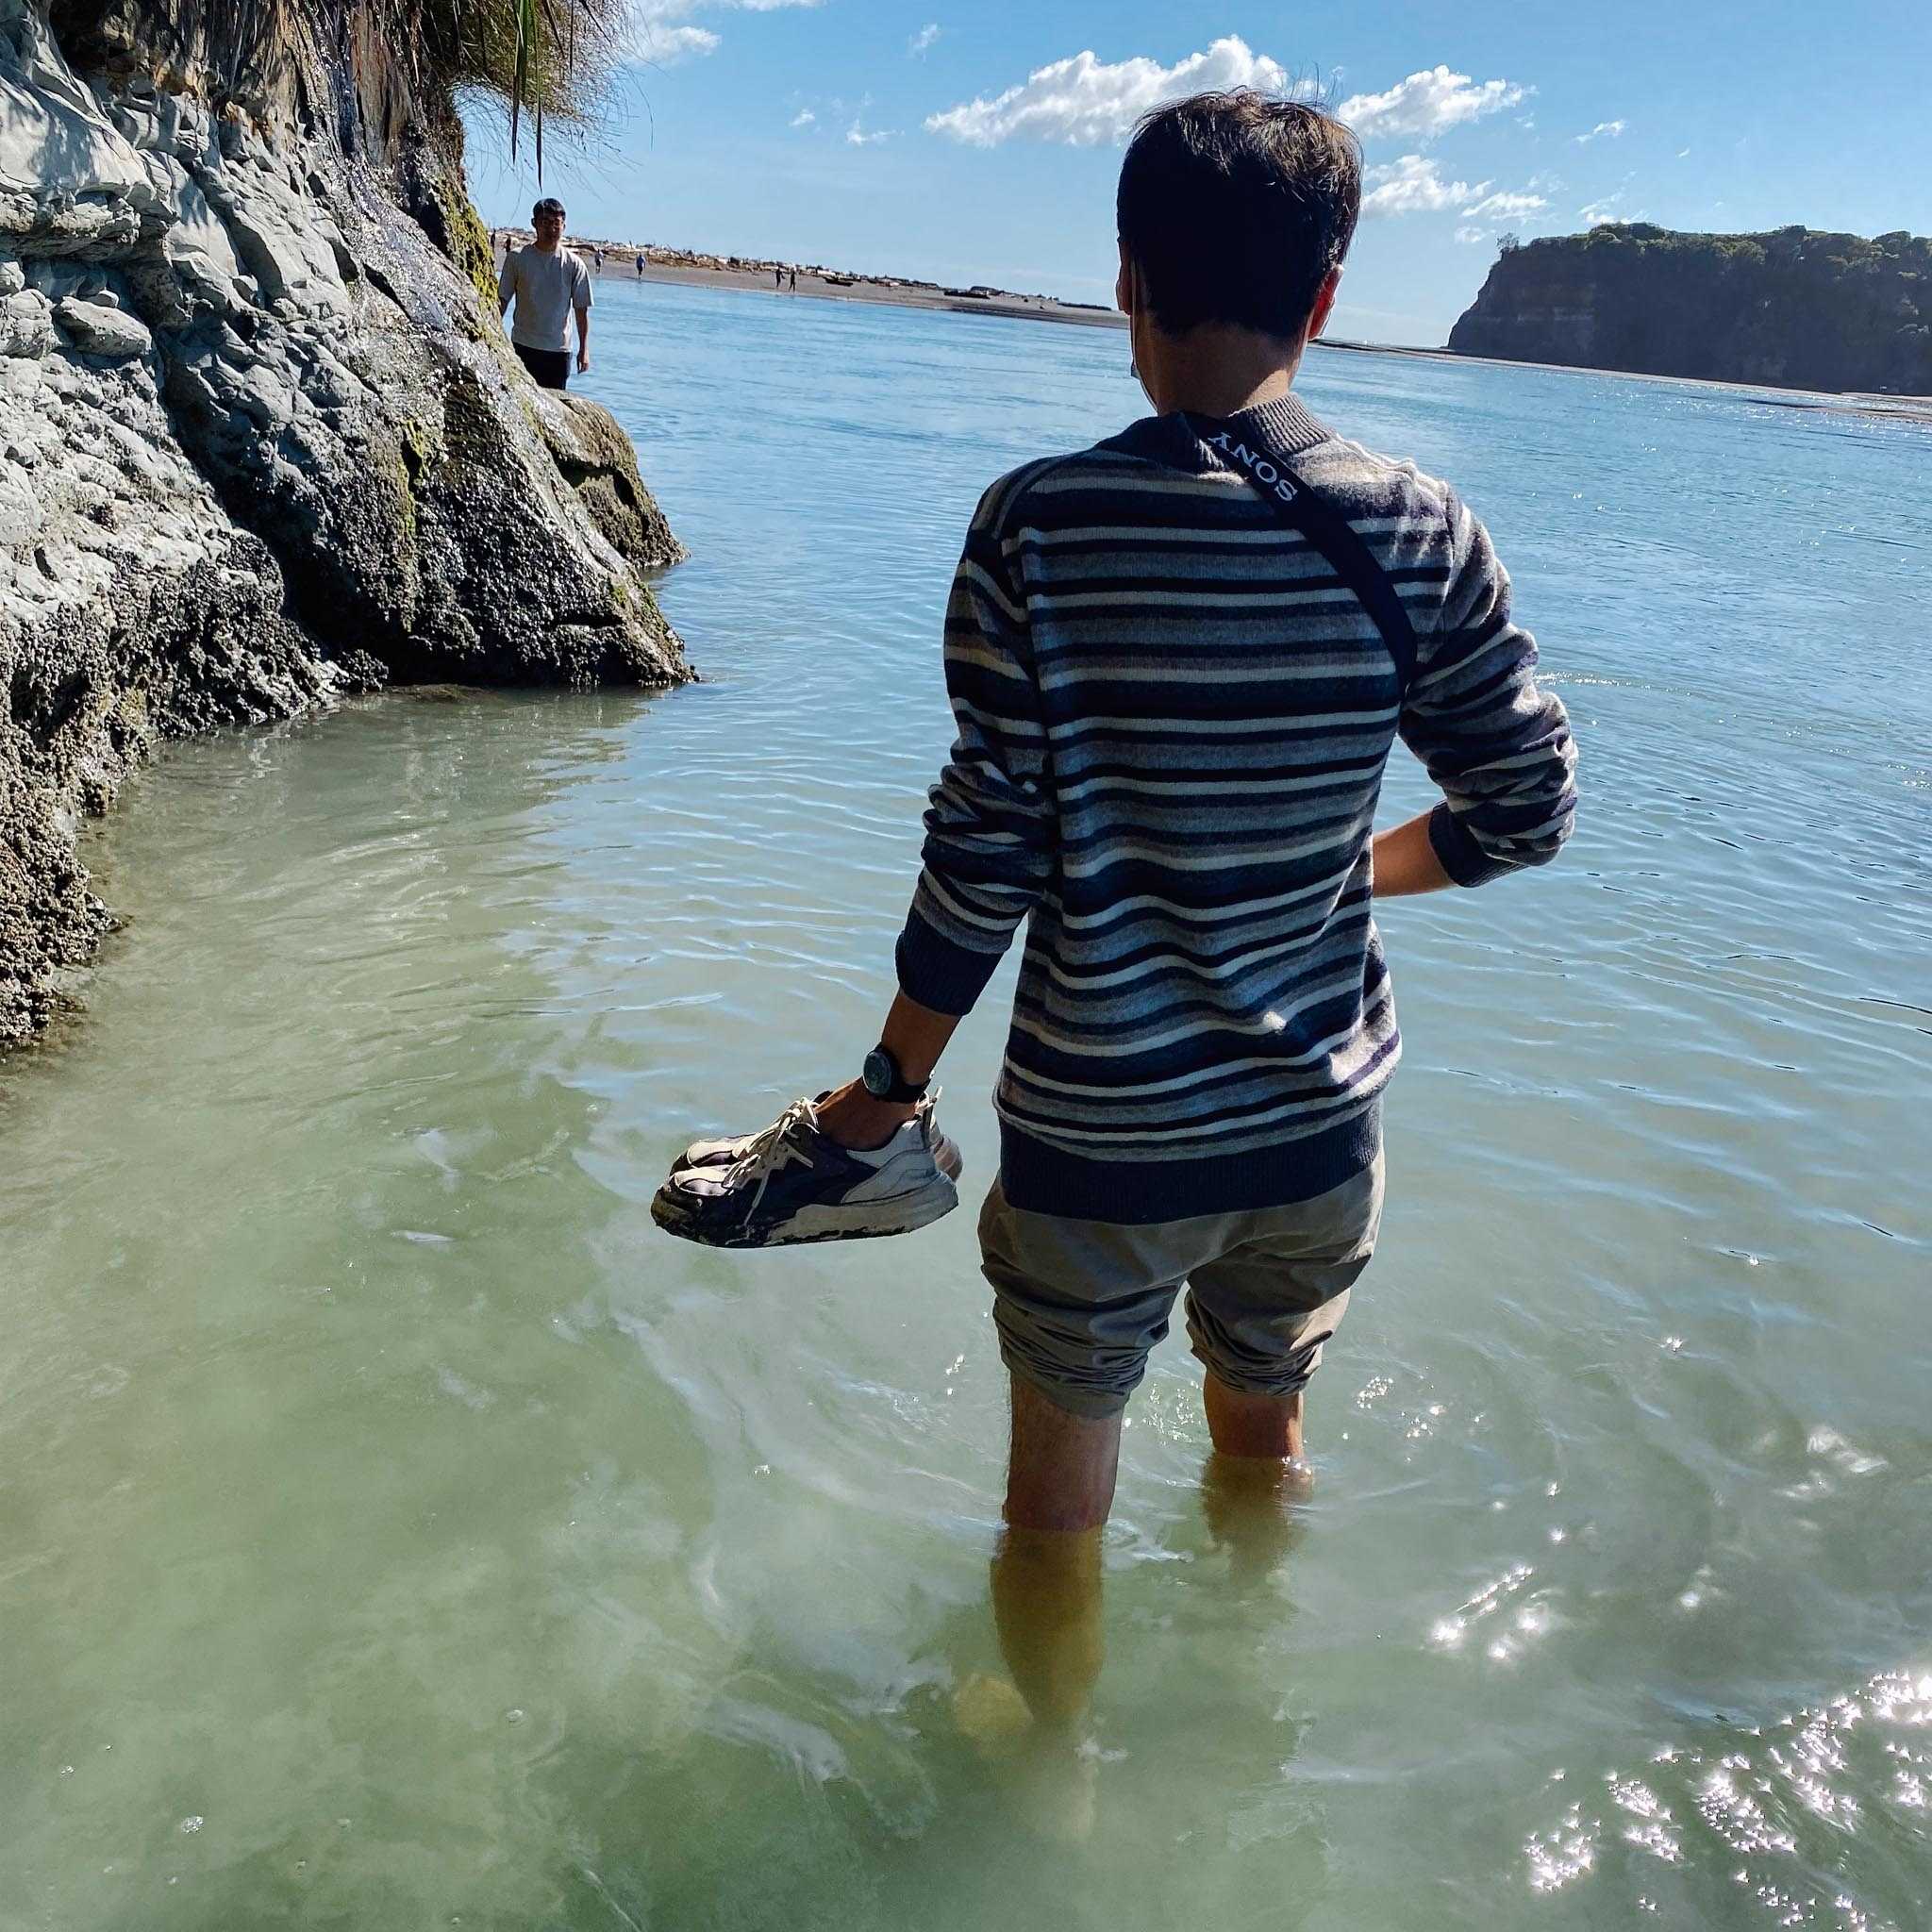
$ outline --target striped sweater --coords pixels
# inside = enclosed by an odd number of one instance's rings
[[[1023,920],[1031,919],[996,1104],[1002,1129],[1002,1186],[1015,1208],[1123,1224],[1279,1205],[1327,1191],[1373,1161],[1380,1143],[1380,1098],[1400,1052],[1388,971],[1372,913],[1371,830],[1386,762],[1400,736],[1445,794],[1429,823],[1433,846],[1453,879],[1469,886],[1553,858],[1572,825],[1574,756],[1562,704],[1534,682],[1535,641],[1510,619],[1509,582],[1482,527],[1447,485],[1336,437],[1288,396],[1215,425],[1174,415],[1148,419],[1090,451],[1023,466],[987,491],[973,521],[948,607],[943,657],[958,737],[926,811],[924,868],[896,953],[900,986],[915,1002],[947,1014],[970,1010]],[[1380,566],[1383,623],[1321,547],[1286,526],[1224,451],[1283,458]]]

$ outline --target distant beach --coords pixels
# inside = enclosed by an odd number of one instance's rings
[[[568,244],[593,266],[599,250],[605,257],[600,278],[729,289],[753,293],[791,295],[1124,329],[1125,318],[1110,306],[1070,303],[1049,295],[1014,292],[981,285],[956,288],[912,278],[859,275],[827,267],[680,250],[572,236]],[[530,240],[527,230],[492,230],[492,234],[519,246]],[[641,253],[646,259],[641,275],[635,266]],[[787,277],[782,288],[774,278]]]

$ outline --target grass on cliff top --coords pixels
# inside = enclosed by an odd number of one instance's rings
[[[516,154],[526,120],[534,137],[538,173],[541,175],[545,118],[580,122],[587,118],[628,47],[631,32],[629,0],[378,0],[390,13],[396,44],[416,47],[424,79],[450,94],[470,91],[492,94],[509,109],[511,155]]]

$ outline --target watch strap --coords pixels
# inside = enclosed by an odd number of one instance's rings
[[[916,1084],[908,1081],[894,1055],[881,1042],[868,1058],[875,1057],[883,1059],[891,1070],[892,1083],[882,1092],[878,1092],[867,1083],[867,1091],[874,1093],[875,1097],[891,1104],[902,1105],[915,1104],[925,1096],[930,1084],[929,1080]]]

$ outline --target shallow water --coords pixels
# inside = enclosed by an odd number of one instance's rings
[[[180,746],[140,780],[92,849],[103,892],[127,915],[71,1041],[0,1068],[0,1925],[68,1927],[981,1927],[1722,1925],[1920,1928],[1932,1917],[1932,1334],[1925,1138],[1932,1086],[1932,535],[1924,507],[1932,433],[1679,387],[1325,353],[1303,389],[1344,431],[1455,476],[1493,527],[1584,747],[1585,814],[1564,862],[1534,878],[1388,909],[1407,1056],[1392,1095],[1385,1244],[1310,1399],[1319,1485],[1270,1566],[1236,1565],[1204,1519],[1195,1371],[1171,1341],[1132,1408],[1108,1569],[1091,1836],[1073,1849],[1037,1838],[1011,1777],[961,1733],[954,1693],[998,1664],[987,1601],[1005,1404],[968,1212],[905,1241],[730,1258],[659,1237],[647,1200],[684,1140],[845,1075],[875,1034],[928,778],[947,739],[936,630],[954,547],[979,486],[1008,463],[1113,429],[1136,410],[1117,335],[612,283],[598,310],[598,375],[693,557],[663,591],[710,682],[672,697],[389,699],[277,730]],[[947,1059],[945,1113],[982,1185],[1008,968]],[[1404,769],[1388,817],[1425,802]]]

